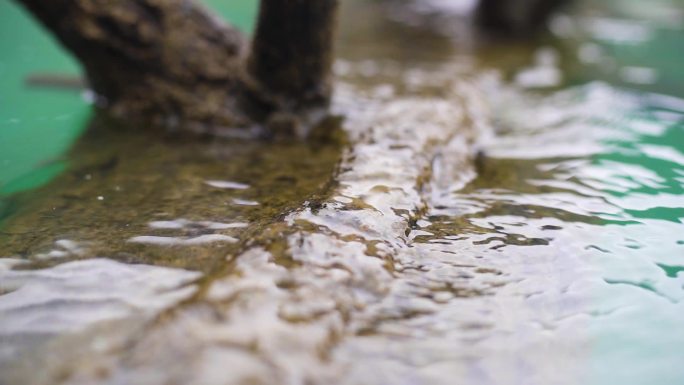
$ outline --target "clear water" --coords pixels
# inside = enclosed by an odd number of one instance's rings
[[[443,8],[435,1],[415,12],[391,11],[389,20],[379,5],[351,2],[344,8],[334,111],[345,118],[341,124],[348,143],[341,151],[335,140],[320,138],[311,143],[249,143],[160,141],[152,147],[147,135],[109,130],[106,121],[80,140],[68,157],[70,168],[44,188],[5,199],[9,208],[0,239],[0,288],[0,383],[306,384],[682,384],[684,301],[684,110],[681,43],[684,3],[671,1],[642,2],[623,0],[581,4],[552,21],[553,36],[526,43],[487,41],[464,32],[460,7]]]

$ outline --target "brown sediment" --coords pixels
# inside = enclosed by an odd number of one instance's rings
[[[153,131],[121,126],[99,116],[68,156],[72,167],[43,188],[15,195],[0,202],[6,204],[0,235],[2,257],[13,256],[32,260],[20,268],[40,268],[71,260],[105,255],[124,262],[151,264],[213,272],[224,269],[227,257],[263,239],[278,239],[273,222],[305,202],[323,199],[340,156],[342,145],[337,138],[313,138],[308,141],[282,141],[264,142],[245,140],[206,140],[171,137]],[[238,241],[178,246],[163,246],[128,242],[132,237],[151,236],[185,239],[205,235],[231,236]],[[241,190],[222,189],[207,185],[206,181],[214,179],[235,181],[250,186]],[[148,225],[154,221],[173,221],[184,220],[186,225],[176,228],[155,228]],[[217,229],[203,227],[201,223],[245,223],[244,227]],[[57,242],[61,240],[78,240],[79,250],[64,250]],[[234,198],[259,202],[254,206],[235,204]],[[65,255],[58,258],[46,257],[52,250],[63,251]],[[327,127],[326,131],[339,133],[339,128]]]

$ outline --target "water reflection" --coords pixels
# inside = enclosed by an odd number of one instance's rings
[[[684,151],[682,139],[663,141],[664,137],[682,135],[683,111],[656,102],[658,95],[639,95],[600,84],[592,84],[540,99],[514,97],[516,102],[505,97],[501,101],[514,112],[500,117],[499,126],[505,128],[503,134],[488,145],[477,179],[451,196],[453,203],[442,199],[426,230],[436,234],[459,233],[457,241],[445,237],[438,242],[498,265],[510,282],[497,295],[500,301],[509,294],[526,298],[519,306],[535,311],[518,319],[517,330],[508,332],[510,336],[533,332],[528,328],[536,326],[545,331],[545,342],[568,352],[571,338],[573,347],[586,349],[562,360],[563,364],[573,363],[581,365],[570,372],[547,373],[546,381],[568,383],[604,383],[618,377],[622,383],[665,382],[681,378],[682,372],[668,365],[683,358],[674,346],[682,342],[682,334],[654,330],[653,324],[669,328],[683,321],[684,278],[669,273],[660,266],[681,265],[681,246],[677,241],[681,226],[681,182],[677,177],[684,164],[676,161]],[[532,371],[541,371],[526,336],[524,349]],[[620,362],[630,362],[617,375],[611,367]],[[662,151],[648,153],[651,141],[657,141]],[[653,112],[668,110],[667,120],[659,120]],[[434,247],[434,237],[426,236],[417,239]],[[647,357],[655,351],[662,360],[655,362]],[[500,322],[491,321],[493,331],[501,330]],[[459,222],[452,219],[459,211],[465,217]],[[485,357],[479,360],[487,365],[493,359]]]
[[[22,366],[21,362],[32,355],[32,351],[44,352],[49,349],[44,342],[59,336],[85,332],[90,327],[108,322],[130,320],[128,327],[149,321],[161,311],[187,298],[198,289],[192,283],[200,274],[183,270],[141,265],[129,265],[106,259],[94,259],[65,263],[50,269],[32,270],[18,270],[11,267],[20,267],[25,261],[0,258],[0,368],[3,373],[2,381],[25,382],[25,377],[13,378],[11,369]],[[91,339],[87,343],[97,348],[98,339]]]

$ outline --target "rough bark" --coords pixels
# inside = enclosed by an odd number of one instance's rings
[[[81,62],[90,85],[104,107],[119,116],[149,119],[168,127],[179,126],[201,132],[214,131],[227,127],[246,127],[266,120],[272,114],[284,108],[325,105],[329,94],[330,48],[335,7],[333,0],[264,0],[256,39],[249,74],[246,69],[248,44],[237,30],[223,22],[192,0],[17,0],[39,19]]]
[[[259,83],[254,85],[259,88],[263,94],[270,95],[272,103],[286,110],[297,110],[303,106],[326,105],[331,91],[330,67],[332,63],[332,41],[337,4],[337,0],[264,0],[261,4],[258,24],[248,64],[248,72]]]

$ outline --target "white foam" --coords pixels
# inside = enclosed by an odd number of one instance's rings
[[[229,243],[234,243],[238,241],[236,238],[226,235],[220,234],[206,234],[195,237],[175,237],[153,236],[141,236],[131,237],[127,242],[163,246],[191,246],[222,242]]]

